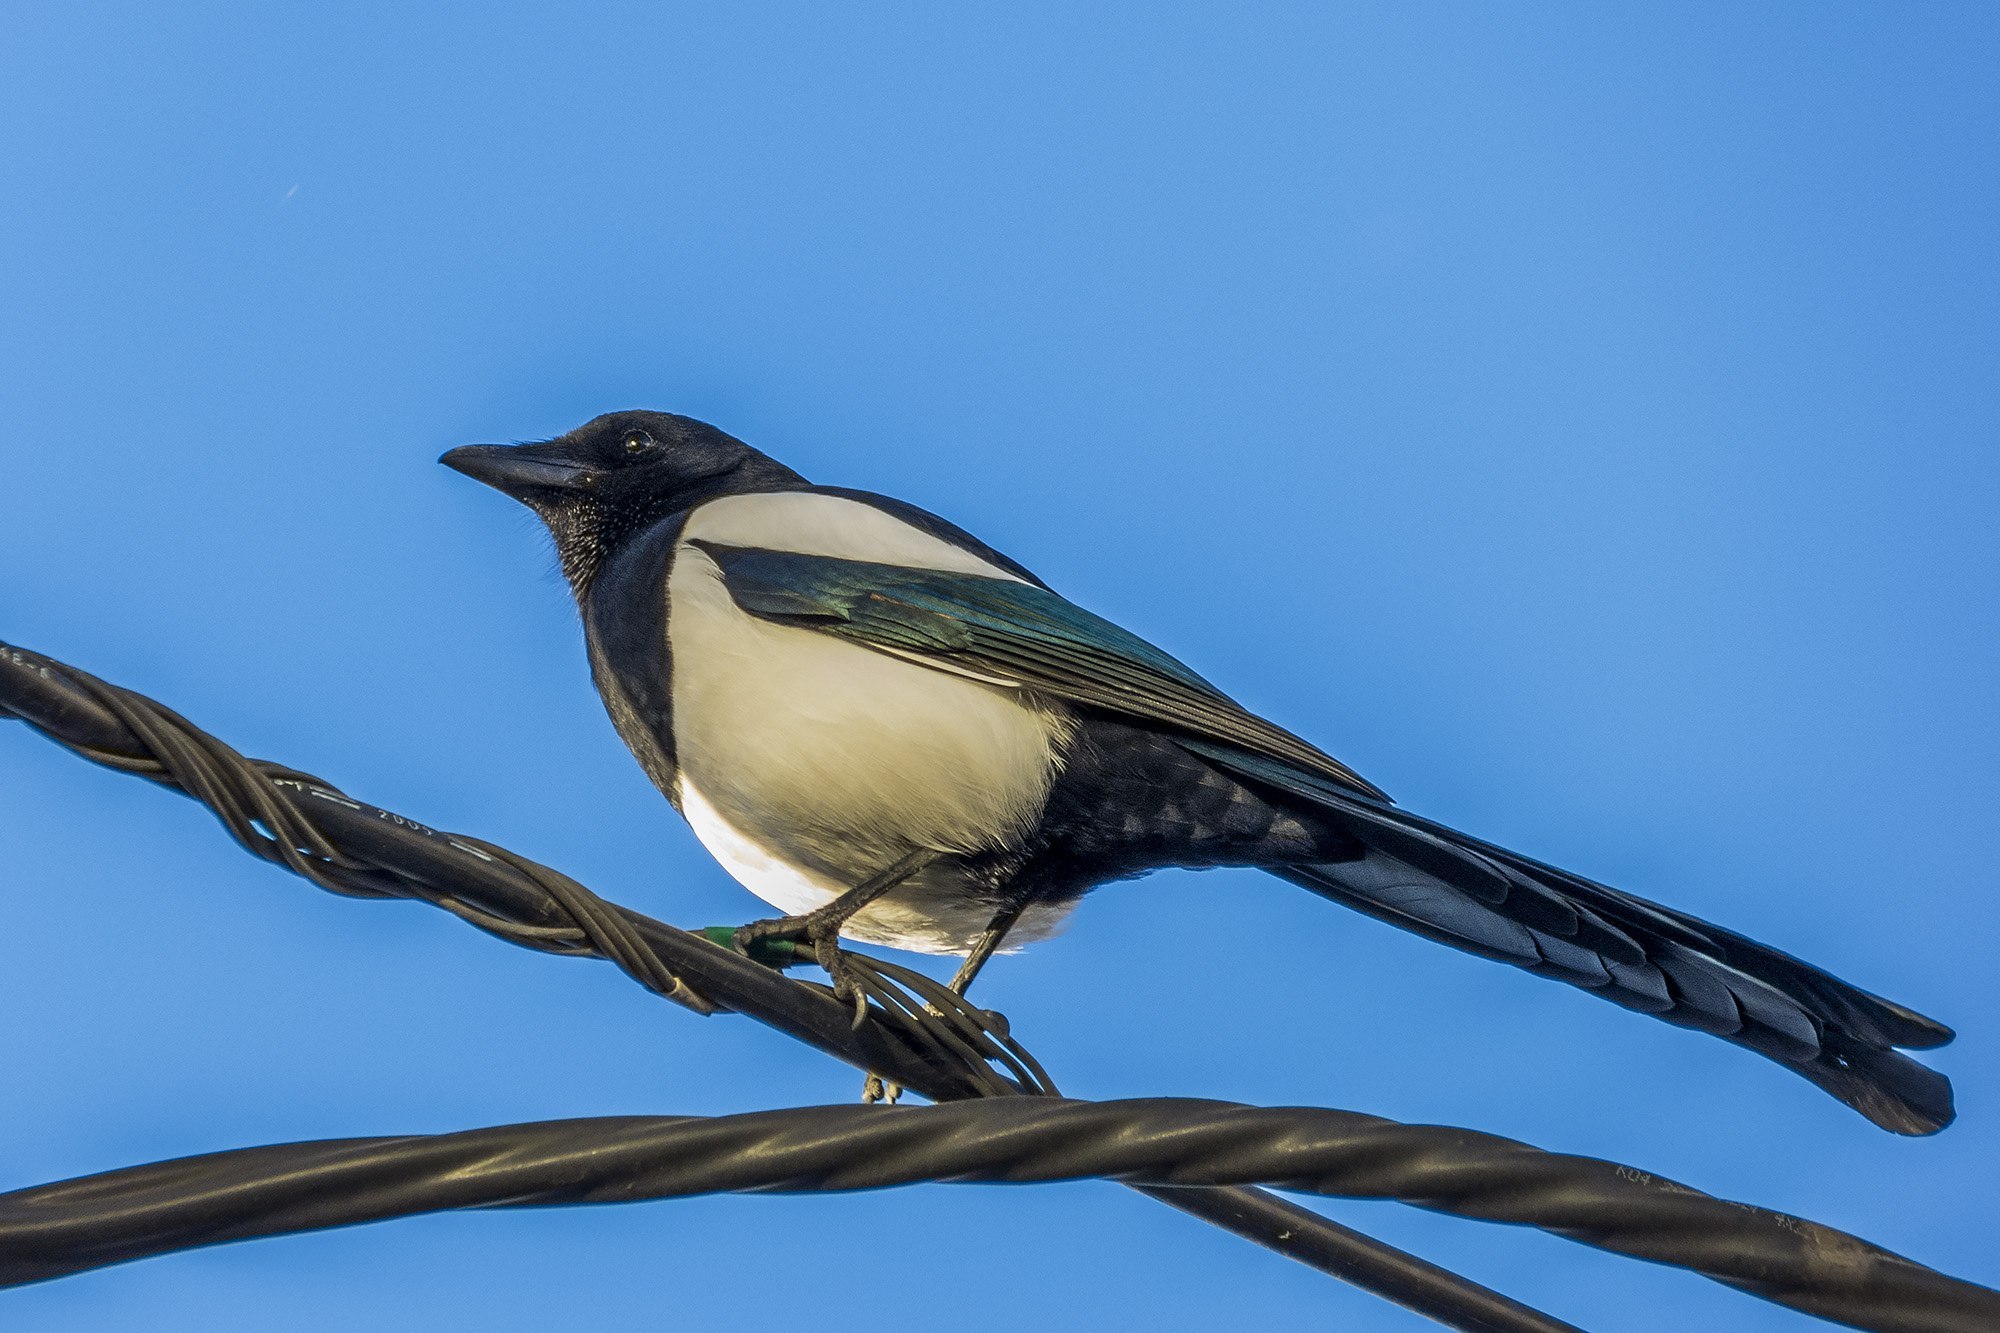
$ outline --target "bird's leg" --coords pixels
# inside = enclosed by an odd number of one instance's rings
[[[1021,898],[1006,905],[995,915],[960,965],[946,988],[963,997],[970,985],[1016,923],[1027,905],[1026,898]],[[884,1080],[871,1072],[864,1082],[863,1099],[866,1103],[884,1102],[894,1104],[900,1096],[901,1086]]]
[[[1027,905],[1025,899],[1011,902],[997,913],[967,955],[948,984],[948,989],[961,996],[965,995],[970,985],[1016,923]]]
[[[821,907],[806,913],[752,922],[735,930],[732,946],[747,956],[754,944],[773,939],[810,942],[817,959],[832,980],[836,997],[853,1005],[857,1030],[865,1019],[867,1004],[865,994],[854,982],[837,942],[841,927],[859,911],[898,886],[943,854],[931,849],[917,849]]]

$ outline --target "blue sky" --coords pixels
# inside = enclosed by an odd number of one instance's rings
[[[451,444],[548,436],[610,407],[659,406],[711,419],[821,480],[891,491],[949,515],[1354,765],[1412,808],[1758,936],[1952,1023],[1962,1122],[1931,1141],[1895,1140],[1764,1060],[1366,921],[1255,874],[1165,875],[1103,891],[1062,939],[994,967],[983,987],[1070,1091],[1325,1104],[1497,1131],[1821,1219],[1961,1274],[2000,1284],[2000,988],[1990,832],[2000,784],[1995,137],[2000,20],[1989,5],[1867,5],[736,6],[24,6],[0,52],[0,424],[11,499],[0,527],[0,635],[155,695],[249,752],[318,772],[364,798],[560,865],[605,894],[689,926],[763,914],[703,854],[621,748],[589,689],[575,618],[528,516],[432,462]],[[9,1186],[231,1145],[605,1113],[720,1112],[854,1097],[851,1071],[740,1019],[695,1020],[597,966],[515,952],[432,910],[339,901],[240,855],[201,810],[0,726],[1,1002],[0,1183]],[[7,1324],[42,1329],[529,1329],[640,1317],[704,1329],[761,1325],[771,1285],[824,1330],[938,1322],[985,1330],[1051,1311],[1080,1326],[1417,1328],[1416,1319],[1110,1186],[1084,1185],[447,1216],[171,1257],[1,1296]],[[1807,1322],[1706,1283],[1535,1236],[1370,1204],[1329,1211],[1593,1329],[1791,1329]]]

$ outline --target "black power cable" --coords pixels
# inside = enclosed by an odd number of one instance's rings
[[[627,1202],[722,1192],[835,1192],[934,1182],[1035,1183],[1096,1178],[1189,1188],[1257,1183],[1340,1198],[1389,1199],[1479,1220],[1529,1224],[1632,1257],[1675,1263],[1782,1305],[1867,1328],[1912,1333],[1968,1333],[2000,1327],[2000,1293],[1963,1283],[1828,1227],[1722,1199],[1600,1160],[1549,1153],[1496,1136],[1317,1108],[1263,1108],[1174,1097],[1095,1102],[1022,1097],[924,1107],[815,1106],[720,1117],[620,1117],[541,1122],[446,1134],[321,1141],[243,1149],[141,1166],[0,1195],[0,1283],[26,1283],[171,1250],[451,1209]]]
[[[0,1269],[20,1254],[19,1282],[185,1246],[446,1207],[587,1200],[565,1193],[586,1164],[604,1164],[592,1188],[608,1199],[739,1188],[783,1188],[812,1174],[680,1176],[712,1183],[660,1188],[673,1137],[738,1126],[743,1168],[779,1152],[770,1126],[788,1126],[840,1160],[817,1159],[846,1189],[908,1182],[866,1174],[899,1159],[915,1179],[986,1179],[978,1154],[1014,1134],[1044,1135],[1016,1180],[1116,1175],[1155,1197],[1462,1330],[1559,1330],[1570,1326],[1266,1193],[1230,1183],[1257,1180],[1358,1197],[1394,1198],[1475,1217],[1539,1226],[1585,1243],[1690,1269],[1780,1303],[1869,1329],[2000,1328],[2000,1294],[1957,1281],[1818,1225],[1718,1201],[1617,1165],[1551,1154],[1471,1131],[1403,1126],[1335,1110],[1270,1111],[1200,1102],[1075,1103],[1011,1095],[1051,1087],[994,1016],[960,1005],[917,975],[877,963],[882,999],[859,1033],[826,988],[791,981],[702,938],[608,903],[559,873],[477,840],[446,835],[355,801],[313,777],[243,757],[158,704],[36,654],[0,645],[0,714],[14,714],[83,756],[201,798],[248,849],[339,893],[428,900],[509,941],[543,951],[609,958],[649,988],[702,1012],[733,1008],[935,1099],[1000,1098],[931,1108],[812,1108],[714,1120],[565,1121],[440,1136],[261,1148],[166,1163],[0,1196]],[[540,1188],[463,1199],[452,1192],[466,1170],[479,1184],[531,1161],[559,1173]],[[1318,1176],[1298,1165],[1296,1136],[1277,1127],[1310,1125],[1335,1163]],[[298,1172],[318,1181],[319,1203],[283,1194]],[[187,1229],[133,1233],[132,1219],[177,1217]],[[879,1134],[912,1133],[901,1159]],[[625,1132],[621,1156],[599,1136]],[[1131,1157],[1133,1144],[1152,1144],[1162,1155]],[[898,983],[919,988],[913,1003],[897,995]],[[459,1164],[437,1168],[434,1150]]]

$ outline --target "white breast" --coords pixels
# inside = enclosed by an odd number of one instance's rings
[[[702,540],[1016,579],[1006,571],[865,504],[829,495],[789,493],[725,497],[696,508],[685,526],[668,585],[668,633],[672,649],[674,730],[682,810],[707,849],[747,888],[789,913],[820,905],[915,848],[971,854],[1012,845],[1034,824],[1046,797],[1068,720],[1003,686],[958,677],[806,629],[759,621],[735,607],[711,558],[688,542]],[[906,947],[961,950],[986,922],[962,923],[951,909],[956,887],[931,876],[861,914],[850,933]]]

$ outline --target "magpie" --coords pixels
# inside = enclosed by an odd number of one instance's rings
[[[940,517],[885,495],[816,484],[738,439],[685,415],[623,410],[546,442],[453,448],[441,462],[526,504],[546,525],[580,611],[593,678],[617,732],[704,846],[745,887],[787,915],[742,927],[739,948],[773,937],[809,943],[844,998],[865,1007],[842,966],[838,937],[965,959],[953,984],[961,993],[994,950],[1047,937],[1092,887],[1162,868],[1258,867],[1352,909],[1452,946],[1586,989],[1617,1004],[1742,1045],[1802,1075],[1888,1131],[1933,1134],[1954,1118],[1949,1080],[1899,1050],[1940,1047],[1951,1029],[1745,936],[1474,838],[1397,807],[1385,793],[1309,742],[1248,711],[1173,656],[1063,598],[1026,568]]]

